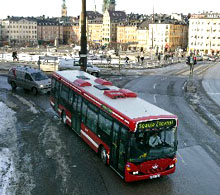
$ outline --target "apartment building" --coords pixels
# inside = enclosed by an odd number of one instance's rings
[[[46,18],[48,19],[42,18],[37,20],[37,37],[39,44],[54,44],[57,39],[59,43],[63,43],[63,25],[56,20],[57,19],[52,19]]]
[[[136,50],[138,42],[137,37],[137,23],[122,23],[117,26],[117,43],[120,44],[121,49],[123,50],[132,49]]]
[[[189,20],[189,34],[188,38],[189,42],[188,47],[188,51],[191,52],[202,55],[209,54],[218,54],[220,51],[220,16],[217,14],[211,14],[205,13],[207,14],[202,14],[192,15],[190,19]]]
[[[12,45],[32,45],[30,46],[37,44],[37,22],[35,18],[31,18],[15,17],[8,17],[8,18],[3,20],[2,23],[2,36],[3,40]]]
[[[188,28],[186,24],[172,24],[171,21],[166,21],[162,22],[154,23],[149,24],[149,34],[148,49],[150,50],[152,49],[155,53],[161,52],[163,53],[167,51],[174,51],[178,49],[183,49],[187,48],[188,32]]]
[[[126,13],[122,11],[110,11],[106,10],[104,13],[103,18],[102,35],[102,45],[110,45],[114,47],[117,47],[117,27],[120,23],[125,22],[126,18]]]
[[[146,51],[148,50],[149,34],[149,20],[147,20],[143,21],[138,27],[137,32],[137,49],[140,51]]]
[[[92,47],[96,47],[102,44],[102,30],[103,22],[103,18],[102,16],[97,18],[96,18],[93,20],[88,20],[87,27],[88,27],[87,32],[87,36],[89,45]]]

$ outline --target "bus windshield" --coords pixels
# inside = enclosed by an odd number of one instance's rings
[[[133,162],[143,162],[147,160],[152,160],[160,158],[173,158],[175,155],[177,142],[176,133],[176,127],[169,127],[167,128],[162,128],[155,130],[137,130],[130,138],[134,141],[130,141],[129,157],[128,161]]]

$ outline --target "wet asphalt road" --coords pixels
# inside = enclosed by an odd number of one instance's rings
[[[15,110],[17,119],[16,128],[16,132],[17,138],[16,143],[13,147],[17,179],[11,182],[10,188],[11,194],[55,195],[72,194],[161,194],[193,194],[197,195],[218,194],[220,190],[219,179],[220,181],[220,160],[219,156],[220,146],[219,137],[212,127],[211,129],[205,122],[192,108],[186,100],[183,87],[188,77],[185,75],[176,74],[178,68],[183,69],[183,66],[179,67],[165,68],[154,73],[150,72],[148,76],[142,77],[130,76],[132,77],[111,78],[115,84],[123,86],[137,92],[140,97],[169,111],[175,114],[179,117],[179,125],[178,134],[179,144],[177,156],[178,158],[177,169],[174,174],[155,180],[150,180],[126,184],[108,167],[104,166],[98,156],[72,131],[62,124],[50,107],[49,102],[49,95],[35,96],[18,88],[14,93],[7,84],[5,77],[0,77],[0,101],[4,101],[9,107]]]

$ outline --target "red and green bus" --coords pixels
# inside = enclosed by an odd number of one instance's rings
[[[54,110],[58,113],[61,118],[63,123],[71,127],[95,152],[99,154],[104,164],[108,165],[122,178],[127,182],[161,177],[175,172],[177,145],[177,132],[178,120],[176,116],[138,97],[137,94],[127,89],[120,88],[113,86],[111,82],[100,78],[97,78],[87,73],[80,71],[58,71],[53,73],[52,78],[52,83],[50,103]]]

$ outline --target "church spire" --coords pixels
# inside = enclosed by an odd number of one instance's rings
[[[63,0],[62,8],[61,13],[62,18],[63,17],[67,17],[67,8],[65,0]]]
[[[104,13],[106,9],[110,11],[115,11],[116,1],[114,0],[103,0],[103,9],[102,7],[103,11],[102,9],[103,13]]]

